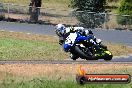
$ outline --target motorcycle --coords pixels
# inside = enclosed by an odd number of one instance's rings
[[[109,61],[111,60],[113,56],[111,52],[107,49],[107,47],[103,45],[101,40],[100,39],[96,40],[97,45],[96,43],[96,45],[92,45],[91,42],[93,41],[92,39],[88,39],[88,37],[86,36],[78,35],[78,33],[70,33],[69,37],[67,39],[66,37],[66,42],[64,42],[68,44],[71,43],[72,45],[70,51],[73,55],[74,55],[76,56],[70,58],[74,60],[75,60],[80,57],[81,59],[92,60],[104,59],[105,61]],[[97,52],[99,53],[96,53]]]

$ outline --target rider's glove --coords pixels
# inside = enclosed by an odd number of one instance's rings
[[[93,32],[90,30],[88,30],[90,35],[91,33],[93,36]]]
[[[62,45],[63,45],[64,41],[63,40],[59,40],[59,44]]]

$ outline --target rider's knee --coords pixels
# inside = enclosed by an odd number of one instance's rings
[[[64,46],[64,51],[66,52],[70,52],[69,51],[71,47],[72,46],[68,44],[64,44],[63,48]]]

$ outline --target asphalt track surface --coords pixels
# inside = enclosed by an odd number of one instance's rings
[[[19,23],[7,22],[1,21],[0,24],[0,30],[11,31],[19,32],[30,33],[35,34],[48,35],[56,36],[54,30],[55,32],[55,30],[53,25],[45,25],[35,24]],[[93,33],[97,36],[95,37],[102,39],[104,41],[112,42],[122,44],[129,46],[132,46],[132,31],[128,31],[112,30],[98,30],[94,29],[93,31],[92,29]],[[110,63],[132,63],[132,55],[129,56],[117,57],[108,62],[104,61],[105,60],[101,60],[93,61],[95,60],[90,61],[82,60],[72,61],[72,60],[56,61],[0,61],[0,64],[9,63],[7,64],[16,63],[38,63],[42,64],[42,63],[46,64],[44,63],[63,64],[80,63],[84,64],[91,63],[107,63],[105,64]]]

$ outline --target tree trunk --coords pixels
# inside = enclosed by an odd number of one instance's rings
[[[29,7],[30,5],[29,9],[30,19],[30,21],[36,23],[38,22],[38,18],[40,13],[41,1],[42,0],[31,0]]]

